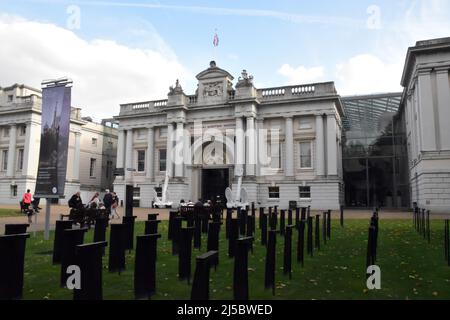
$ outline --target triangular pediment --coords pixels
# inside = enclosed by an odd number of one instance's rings
[[[211,61],[210,66],[209,68],[199,73],[196,77],[198,80],[202,80],[218,78],[228,78],[229,80],[233,80],[234,78],[231,74],[224,70],[216,66],[216,63],[213,61]]]

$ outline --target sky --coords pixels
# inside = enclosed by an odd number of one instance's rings
[[[121,103],[166,99],[169,88],[178,78],[186,94],[193,94],[197,83],[195,76],[209,66],[209,61],[215,60],[218,66],[230,72],[237,79],[244,68],[253,76],[255,85],[260,88],[328,81],[334,81],[338,92],[342,96],[401,91],[400,81],[407,49],[420,40],[450,36],[450,0],[370,0],[315,0],[273,0],[147,1],[139,0],[129,1],[0,0],[0,86],[5,87],[18,82],[39,88],[42,80],[67,76],[73,80],[72,105],[82,108],[82,114],[98,120],[119,114]],[[219,45],[214,48],[213,41],[215,32],[219,38]]]

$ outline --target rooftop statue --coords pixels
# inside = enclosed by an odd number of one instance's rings
[[[236,87],[253,86],[253,76],[248,74],[246,70],[244,69],[241,74],[241,77],[239,77],[238,82],[236,86]]]
[[[169,91],[169,95],[172,95],[179,94],[183,93],[183,90],[180,84],[178,78],[176,81],[175,88],[172,86],[170,86]]]

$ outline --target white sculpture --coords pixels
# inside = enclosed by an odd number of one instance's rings
[[[168,201],[168,189],[169,175],[166,171],[166,174],[163,187],[162,190],[162,194],[161,199],[157,197],[156,192],[154,194],[154,206],[156,206],[158,208],[165,208],[172,207],[173,203],[172,201]]]
[[[249,205],[248,200],[248,195],[246,189],[242,187],[242,180],[243,170],[242,168],[238,168],[237,170],[236,168],[236,175],[238,176],[238,180],[236,192],[234,196],[233,197],[233,192],[231,188],[228,187],[225,191],[225,196],[227,200],[227,208],[231,209],[233,208],[237,208],[239,207],[244,208]]]

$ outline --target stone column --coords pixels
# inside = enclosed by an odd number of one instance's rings
[[[172,157],[173,141],[173,137],[174,127],[173,123],[169,123],[168,125],[167,136],[166,159],[166,172],[168,173],[169,177],[173,177],[173,167],[172,169],[173,164]]]
[[[154,180],[154,158],[155,154],[154,145],[154,130],[153,126],[148,128],[147,143],[147,152],[146,157],[147,155],[146,162],[147,162],[146,167],[146,178],[150,181],[148,182],[153,182]]]
[[[8,154],[7,173],[7,177],[14,177],[16,169],[15,165],[16,161],[16,150],[17,130],[17,125],[13,123],[10,127],[9,145]]]
[[[176,127],[175,151],[174,155],[175,173],[175,177],[180,178],[184,177],[183,167],[184,157],[183,153],[184,147],[183,149],[184,141],[183,133],[184,131],[184,126],[183,122],[177,122]]]
[[[131,129],[126,131],[126,142],[125,163],[125,179],[128,180],[132,177],[132,171],[127,170],[134,168],[133,163],[133,129]]]
[[[327,166],[328,166],[327,170],[327,174],[332,176],[333,175],[337,175],[337,137],[337,127],[336,120],[334,115],[327,115]]]
[[[118,135],[117,153],[116,166],[118,168],[125,168],[124,164],[125,146],[125,130],[119,128]],[[116,178],[119,179],[119,177]]]
[[[261,176],[261,168],[266,165],[265,164],[266,160],[267,162],[267,142],[263,134],[264,124],[264,123],[263,119],[257,119],[256,124],[257,149],[256,153],[257,155],[256,174],[257,176]]]
[[[257,148],[255,129],[255,119],[252,117],[248,117],[246,120],[247,124],[246,133],[247,138],[246,153],[246,176],[255,176],[256,172],[256,146]]]
[[[235,141],[236,145],[235,150],[235,174],[239,172],[240,170],[243,174],[244,165],[245,161],[245,135],[243,129],[243,118],[239,117],[240,118],[236,118],[236,137]]]
[[[79,181],[80,177],[79,178],[80,166],[80,147],[81,133],[79,132],[75,132],[75,143],[73,167],[73,180]]]
[[[293,118],[291,117],[286,117],[285,120],[285,148],[286,152],[285,153],[286,157],[285,174],[286,177],[293,177],[294,175],[294,150],[293,127]]]
[[[323,119],[322,115],[316,115],[316,164],[317,168],[316,173],[319,176],[324,176],[325,174],[325,157],[324,136],[324,132]]]
[[[436,107],[437,111],[437,122],[439,122],[439,139],[437,139],[439,143],[440,150],[450,150],[450,126],[448,125],[448,121],[450,118],[450,85],[449,72],[448,67],[436,70],[437,103]]]

